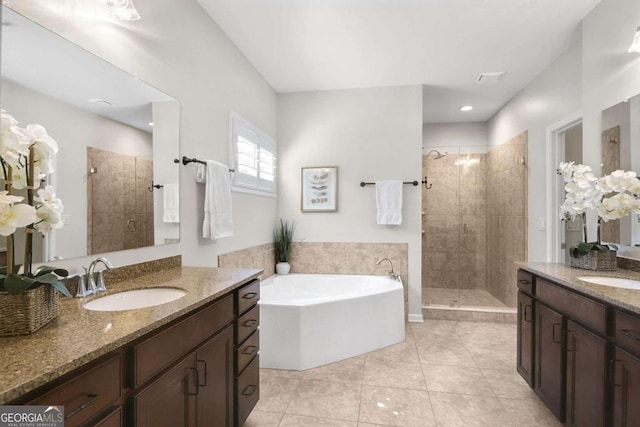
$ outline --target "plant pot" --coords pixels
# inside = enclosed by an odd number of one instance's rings
[[[617,251],[613,250],[609,250],[605,252],[595,251],[589,251],[587,254],[576,257],[570,256],[570,266],[577,268],[598,271],[612,271],[617,269]]]
[[[284,275],[289,274],[290,270],[290,264],[287,262],[278,262],[276,265],[276,273],[280,275]]]
[[[0,291],[0,336],[8,336],[27,335],[33,333],[54,319],[58,316],[58,293],[51,285],[42,285],[24,292],[16,294]]]

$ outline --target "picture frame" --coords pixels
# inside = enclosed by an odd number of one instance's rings
[[[337,195],[338,189],[337,185],[338,173],[338,166],[324,166],[322,167],[303,167],[301,171],[301,212],[337,212]]]

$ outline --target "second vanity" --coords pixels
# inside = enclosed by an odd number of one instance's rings
[[[186,291],[185,296],[175,301],[145,309],[111,312],[90,311],[83,308],[83,299],[61,300],[61,314],[54,322],[31,336],[1,339],[0,358],[3,362],[3,375],[0,379],[0,404],[64,405],[66,426],[225,426],[242,425],[259,399],[259,279],[260,270],[221,269],[180,267],[146,275],[118,283],[110,293],[149,287],[175,287]]]
[[[593,426],[640,426],[640,313],[640,290],[616,288],[589,283],[578,278],[584,276],[614,276],[640,280],[640,274],[631,271],[595,272],[574,269],[562,264],[521,263],[518,273],[518,327],[517,370],[553,414],[568,426],[584,427]]]

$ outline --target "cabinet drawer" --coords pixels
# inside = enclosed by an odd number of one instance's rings
[[[640,355],[640,318],[622,312],[618,310],[615,310],[614,318],[615,326],[614,335],[617,345],[628,350],[636,355]]]
[[[571,319],[586,326],[596,333],[602,336],[606,336],[606,306],[593,300],[564,289],[541,278],[536,278],[536,293],[537,299],[558,310]]]
[[[243,371],[244,369],[259,351],[259,330],[256,330],[247,340],[238,347],[237,352],[237,372],[239,373]]]
[[[71,427],[79,425],[93,417],[106,408],[121,396],[121,369],[122,360],[119,354],[82,373],[78,374],[76,377],[28,403],[32,405],[63,405],[65,409],[65,427]]]
[[[254,280],[254,281],[243,287],[237,291],[237,311],[238,315],[242,315],[251,307],[257,303],[260,297],[260,280]]]
[[[111,413],[111,414],[104,418],[95,425],[95,427],[122,427],[122,409],[118,408],[117,410]]]
[[[223,299],[183,320],[159,333],[153,335],[133,347],[134,363],[134,386],[137,387],[185,354],[191,349],[222,328],[233,321],[233,300],[231,294]]]
[[[534,275],[526,271],[522,270],[518,270],[517,275],[517,285],[520,290],[530,295],[534,295]]]
[[[236,390],[236,400],[237,404],[236,411],[236,425],[242,425],[259,400],[259,354],[253,360],[236,380],[237,387]]]
[[[256,305],[255,307],[239,318],[236,330],[237,343],[240,344],[250,335],[256,330],[259,324],[259,306]]]

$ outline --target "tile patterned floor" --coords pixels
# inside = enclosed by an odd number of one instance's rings
[[[509,324],[432,320],[407,325],[407,339],[402,343],[344,361],[305,371],[261,370],[261,399],[244,426],[249,427],[302,426],[365,427],[381,426],[452,427],[488,427],[561,426],[515,371],[516,359],[516,327]]]
[[[481,289],[461,289],[435,288],[423,287],[422,293],[424,305],[442,305],[449,306],[455,300],[462,306],[485,307],[493,307],[508,308],[505,304],[492,295],[488,291]]]

